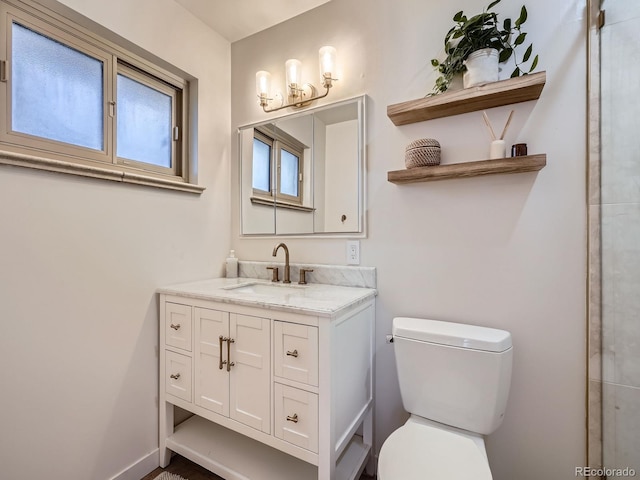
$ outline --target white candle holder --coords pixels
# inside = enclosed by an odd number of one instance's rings
[[[490,150],[489,159],[498,159],[506,157],[506,145],[504,140],[495,140],[491,142],[490,146]]]

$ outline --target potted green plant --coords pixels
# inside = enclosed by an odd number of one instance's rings
[[[494,0],[482,13],[469,17],[460,11],[454,15],[453,20],[455,24],[445,36],[444,40],[446,56],[444,60],[432,59],[431,63],[439,71],[440,75],[436,80],[434,93],[440,93],[446,91],[450,86],[455,76],[466,73],[470,82],[465,81],[465,88],[471,86],[497,80],[498,64],[503,63],[510,59],[513,54],[515,61],[515,68],[510,77],[515,77],[532,72],[538,64],[538,54],[533,58],[529,69],[525,71],[522,65],[531,59],[533,48],[532,43],[527,47],[520,62],[514,52],[518,46],[524,44],[527,33],[522,31],[522,26],[527,20],[527,10],[525,6],[521,7],[520,15],[514,22],[508,17],[500,24],[497,13],[491,10],[502,0]],[[492,69],[487,81],[481,77],[467,74],[473,65],[474,56],[481,59],[485,57],[495,65],[495,73]]]

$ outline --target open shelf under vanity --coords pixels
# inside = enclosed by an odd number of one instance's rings
[[[317,477],[317,466],[308,463],[241,434],[232,431],[196,415],[176,426],[174,432],[166,441],[167,448],[201,465],[226,479],[245,478],[259,478],[263,480],[297,480]],[[370,446],[364,444],[361,436],[355,435],[349,443],[336,464],[336,478],[357,479],[364,461],[370,450]],[[224,465],[210,457],[210,452],[216,452],[216,458],[224,458]]]

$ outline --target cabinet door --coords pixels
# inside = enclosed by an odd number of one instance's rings
[[[230,313],[230,328],[231,336],[234,340],[231,350],[231,361],[236,364],[231,368],[230,383],[230,417],[235,420],[266,433],[270,433],[270,411],[271,407],[270,396],[270,320],[262,318]]]
[[[220,311],[195,307],[194,312],[195,334],[195,404],[224,416],[229,416],[229,375],[225,364],[220,370],[220,360],[226,360],[226,342],[223,342],[223,347],[221,352],[219,336],[229,337],[229,313]]]

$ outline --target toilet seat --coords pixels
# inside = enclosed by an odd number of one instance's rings
[[[427,420],[412,417],[385,441],[380,452],[378,464],[378,480],[492,480],[492,475],[490,471],[482,437],[460,432],[456,429],[450,429],[443,425],[439,426]]]

